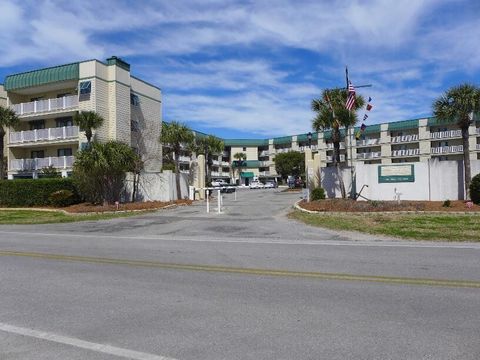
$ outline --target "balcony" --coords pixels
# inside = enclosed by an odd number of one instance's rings
[[[457,138],[462,136],[461,130],[459,129],[455,130],[449,130],[445,131],[431,132],[430,135],[431,140],[438,139],[453,138]]]
[[[327,150],[333,150],[334,148],[334,144],[332,143],[327,143]],[[345,149],[345,144],[344,142],[340,142],[340,149]]]
[[[270,176],[274,174],[268,171],[262,171],[264,172],[259,172],[259,176]]]
[[[259,164],[260,167],[265,167],[269,166],[271,162],[269,161],[260,161]]]
[[[269,156],[269,151],[265,150],[263,152],[262,150],[259,154],[259,157],[262,157]]]
[[[400,150],[392,150],[391,156],[394,157],[395,157],[416,156],[420,154],[420,149],[404,149]]]
[[[480,144],[476,144],[476,150],[480,150]]]
[[[78,139],[79,130],[78,126],[69,126],[65,127],[62,127],[32,130],[28,131],[10,132],[9,137],[9,145],[17,144],[32,143],[38,142],[53,141],[57,141],[73,139]]]
[[[456,153],[463,153],[463,145],[453,145],[455,146],[450,146],[432,147],[431,150],[431,154],[446,154],[451,153],[449,154]]]
[[[15,111],[17,115],[22,116],[26,116],[39,114],[57,111],[62,110],[74,110],[78,108],[78,97],[79,96],[75,95],[64,96],[64,97],[41,100],[11,105],[11,108]]]
[[[41,170],[44,168],[52,166],[58,169],[64,169],[71,168],[73,164],[74,160],[74,156],[63,156],[61,157],[48,157],[44,158],[22,159],[18,159],[10,160],[9,166],[9,170],[16,171],[36,171]]]
[[[398,143],[413,142],[418,141],[419,137],[418,134],[413,134],[411,135],[405,135],[393,137],[391,138],[391,142],[394,143]]]
[[[300,146],[299,149],[301,152],[305,151],[305,150],[310,148],[312,150],[316,150],[318,149],[318,145],[314,145],[312,144],[309,148],[308,144],[307,146]]]
[[[216,160],[212,160],[212,164],[218,166],[220,165],[220,161]]]
[[[368,139],[356,141],[356,145],[357,147],[368,146],[378,145],[380,141],[380,139],[376,138],[374,139]]]
[[[326,158],[327,162],[333,162],[333,156],[327,155]],[[342,155],[341,153],[340,158],[340,162],[344,162],[345,160],[345,155]]]
[[[365,159],[376,159],[381,157],[381,152],[368,152],[366,153],[358,153],[356,157],[356,158],[360,160]]]
[[[190,163],[191,159],[190,157],[186,156],[179,156],[179,161],[183,163]]]
[[[221,165],[225,167],[229,167],[230,165],[231,164],[227,161],[223,161],[222,160]]]

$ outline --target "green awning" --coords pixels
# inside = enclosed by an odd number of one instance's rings
[[[244,178],[252,178],[254,177],[254,173],[252,172],[243,172],[242,174],[241,172],[241,177]]]
[[[413,129],[417,129],[419,125],[419,120],[417,119],[412,119],[414,120],[409,120],[396,122],[388,123],[388,130],[391,131]]]
[[[239,147],[246,146],[244,147],[257,146],[268,146],[268,139],[224,139],[224,145],[227,146],[234,146]]]
[[[58,66],[22,73],[10,75],[5,78],[5,90],[10,91],[23,88],[42,85],[55,82],[71,80],[79,80],[79,62],[70,64]]]

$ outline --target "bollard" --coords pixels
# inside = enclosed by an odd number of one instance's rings
[[[218,190],[218,195],[217,204],[218,208],[217,211],[219,215],[221,212],[221,190]]]
[[[209,190],[205,190],[206,197],[207,213],[211,212],[210,211],[209,206]]]
[[[235,187],[234,196],[234,201],[238,200],[237,199],[237,190]]]

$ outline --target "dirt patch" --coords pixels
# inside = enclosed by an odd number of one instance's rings
[[[164,208],[171,205],[189,205],[193,202],[190,200],[178,200],[176,201],[163,202],[159,201],[138,202],[132,203],[123,203],[118,205],[118,209],[116,205],[95,205],[87,203],[76,204],[62,209],[70,213],[92,213],[112,212],[119,211],[152,210]]]
[[[471,204],[471,208],[465,201],[451,201],[449,206],[444,206],[444,201],[403,201],[399,204],[394,201],[356,201],[349,199],[329,199],[325,200],[313,201],[309,203],[303,201],[299,204],[302,208],[313,211],[326,212],[380,212],[403,211],[427,211],[450,212],[480,212],[480,205]]]

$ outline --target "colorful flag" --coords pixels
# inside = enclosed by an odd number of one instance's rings
[[[364,131],[365,130],[367,126],[363,123],[362,124],[360,128],[361,131]]]
[[[355,134],[356,141],[357,140],[359,140],[361,136],[361,132],[359,131],[358,130]]]
[[[373,100],[371,99],[373,98],[369,97],[368,102],[369,103]]]
[[[373,107],[373,105],[369,104],[367,104],[366,109],[368,111],[370,111]]]
[[[366,114],[364,114],[363,121],[365,121],[368,117],[368,115]]]
[[[351,82],[350,81],[348,88],[348,95],[347,100],[345,105],[348,110],[351,111],[353,108],[355,104],[356,97],[356,93],[354,88]]]

